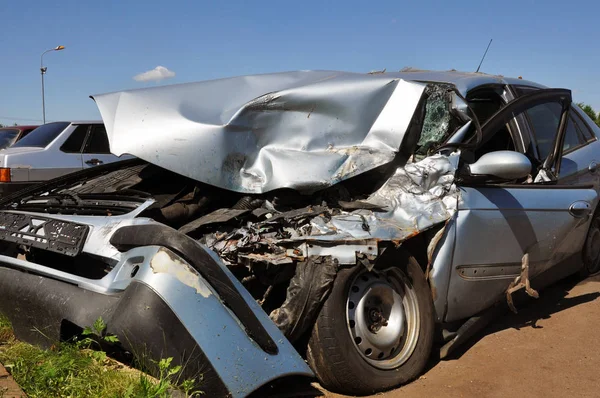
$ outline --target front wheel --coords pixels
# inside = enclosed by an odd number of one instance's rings
[[[392,254],[393,258],[382,258],[373,270],[369,271],[362,265],[340,270],[337,276],[331,293],[325,302],[315,324],[309,342],[307,356],[309,363],[324,387],[333,391],[350,394],[369,394],[394,387],[409,382],[421,374],[431,353],[434,330],[433,307],[430,290],[421,268],[414,258],[400,250]]]

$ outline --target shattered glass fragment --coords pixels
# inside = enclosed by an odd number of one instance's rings
[[[450,109],[450,97],[448,93],[448,87],[443,85],[436,85],[434,86],[428,86],[426,90],[428,97],[426,104],[426,109],[421,136],[417,144],[418,149],[415,154],[415,159],[420,160],[432,153],[453,131],[451,128],[453,118]]]

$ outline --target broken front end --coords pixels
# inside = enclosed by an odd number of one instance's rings
[[[402,250],[402,244],[423,246],[422,253],[434,252],[444,224],[456,210],[459,193],[454,183],[459,153],[435,154],[435,149],[469,121],[452,108],[453,90],[446,85],[413,83],[387,77],[310,72],[262,76],[95,96],[105,121],[113,153],[130,153],[140,158],[65,176],[2,199],[0,217],[0,290],[3,294],[0,311],[11,318],[18,338],[46,345],[77,336],[100,316],[107,322],[107,332],[118,336],[122,351],[150,361],[172,356],[184,368],[183,377],[197,379],[200,388],[211,396],[245,396],[271,381],[284,376],[310,376],[314,375],[298,352],[304,353],[323,385],[341,391],[372,391],[406,382],[395,377],[360,386],[332,381],[325,352],[338,352],[327,345],[328,321],[339,316],[348,341],[337,342],[337,350],[357,350],[362,366],[384,373],[406,365],[420,371],[431,348],[431,340],[434,312],[425,276],[429,257],[415,259]],[[343,303],[333,300],[337,288],[351,292]],[[225,95],[206,98],[218,86]],[[165,138],[165,132],[175,129],[177,133]]]

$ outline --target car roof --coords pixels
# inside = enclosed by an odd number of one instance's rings
[[[546,88],[543,85],[520,78],[512,78],[499,75],[494,75],[478,72],[463,72],[454,70],[444,71],[438,71],[424,70],[412,68],[405,68],[398,72],[385,72],[386,75],[412,81],[446,83],[453,84],[464,95],[470,90],[481,85],[496,84],[503,84],[531,86],[541,88]],[[371,72],[375,74],[380,72]]]
[[[38,125],[18,125],[16,126],[8,126],[0,127],[0,130],[11,129],[17,129],[21,130],[25,129],[36,128],[40,126]]]
[[[56,123],[61,123],[80,124],[103,124],[103,120],[57,120],[53,121],[50,121],[45,124]],[[39,126],[33,126],[36,127],[40,127],[41,125]]]
[[[74,120],[69,122],[72,124],[103,124],[103,121],[101,120]]]

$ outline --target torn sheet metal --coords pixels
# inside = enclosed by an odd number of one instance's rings
[[[302,244],[305,248],[307,257],[311,257],[318,256],[322,257],[327,256],[335,258],[340,265],[352,265],[357,264],[357,256],[363,255],[374,259],[378,254],[378,244],[377,240],[369,240],[362,242],[358,241],[342,245],[330,245],[318,244],[313,242],[309,244]]]
[[[205,183],[237,192],[262,193],[281,188],[289,188],[309,192],[327,187],[390,162],[398,151],[425,90],[426,84],[406,81],[394,76],[321,71],[302,71],[241,77],[112,93],[94,96],[106,127],[112,152],[118,155],[130,154],[169,170]]]
[[[328,223],[322,219],[313,219],[312,224],[320,227],[312,229],[309,237],[318,240],[341,240],[374,239],[390,241],[402,241],[434,225],[448,220],[456,210],[458,193],[454,180],[459,156],[457,152],[449,157],[442,155],[433,155],[419,162],[411,163],[397,169],[394,175],[378,190],[371,195],[365,202],[386,210],[380,211],[362,209],[330,216]],[[306,235],[297,239],[307,239]]]
[[[250,211],[247,209],[218,209],[212,212],[194,220],[183,226],[179,230],[179,231],[186,234],[195,230],[202,226],[214,223],[220,223],[228,221]]]
[[[377,241],[390,241],[399,243],[435,225],[450,219],[457,209],[458,191],[454,183],[460,153],[456,152],[449,156],[433,155],[419,162],[411,163],[397,169],[385,184],[363,201],[375,208],[349,211],[323,206],[314,206],[283,213],[261,222],[248,222],[245,226],[230,233],[213,233],[206,237],[206,243],[224,259],[232,264],[237,263],[240,259],[282,264],[290,262],[286,258],[308,257],[316,255],[333,257],[341,264],[361,263],[356,259],[359,254],[364,255],[366,260],[377,256]]]

